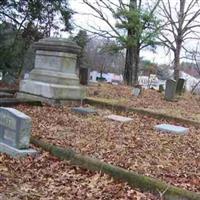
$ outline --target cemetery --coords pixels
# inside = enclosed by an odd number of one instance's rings
[[[197,192],[200,190],[199,177],[199,128],[187,125],[188,130],[184,134],[164,132],[155,129],[156,126],[162,124],[173,124],[179,126],[184,126],[184,124],[180,124],[172,120],[158,119],[140,114],[129,112],[114,111],[106,109],[102,109],[85,105],[85,111],[95,111],[95,114],[90,112],[86,115],[73,110],[75,106],[48,106],[50,105],[36,106],[25,105],[21,104],[13,107],[31,117],[32,121],[32,136],[46,143],[52,144],[66,149],[70,149],[82,155],[86,155],[117,166],[151,177],[157,178],[173,185],[192,191]],[[70,178],[70,184],[74,184],[73,181],[80,181],[81,185],[88,184],[89,195],[94,195],[93,192],[100,192],[105,191],[102,187],[109,188],[116,184],[124,190],[130,190],[129,186],[124,187],[123,183],[115,183],[109,176],[105,175],[96,174],[79,169],[75,169],[71,166],[39,149],[34,145],[34,149],[37,149],[38,155],[29,158],[15,159],[1,155],[1,158],[6,160],[7,165],[2,163],[7,170],[1,172],[3,181],[6,185],[6,178],[11,179],[8,175],[8,171],[17,176],[10,165],[13,164],[22,168],[18,171],[28,176],[19,179],[22,181],[30,180],[34,175],[41,184],[45,180],[45,185],[49,187],[51,183],[56,191],[66,187],[61,184],[63,180],[59,180],[59,175],[55,175],[57,170],[61,177]],[[40,199],[40,195],[44,196],[53,191],[41,191],[32,180],[20,190],[22,191],[26,190],[31,193],[25,195]],[[159,197],[153,196],[149,193],[142,193],[141,197],[148,199],[156,199]],[[37,172],[29,173],[31,169],[41,171],[41,178]],[[28,170],[20,165],[27,165],[31,167]],[[110,194],[112,198],[118,198],[116,194]],[[51,177],[51,181],[44,176]],[[120,195],[127,195],[123,191]],[[66,195],[59,192],[59,190],[57,194]],[[70,175],[63,170],[69,171]],[[103,186],[98,186],[98,184],[103,184]],[[121,115],[122,121],[119,120]],[[135,193],[139,194],[140,190]],[[94,183],[94,186],[89,185]]]
[[[31,199],[54,199],[58,197],[62,199],[71,195],[72,200],[77,194],[81,198],[92,198],[125,199],[134,198],[155,200],[165,198],[170,200],[176,198],[199,199],[200,184],[199,151],[200,142],[199,137],[200,128],[199,119],[199,96],[193,96],[182,92],[183,82],[179,84],[172,80],[167,80],[165,90],[159,91],[152,89],[144,89],[140,85],[133,87],[122,85],[114,85],[106,83],[90,84],[86,87],[79,84],[79,79],[75,72],[78,47],[68,41],[50,38],[40,40],[36,45],[36,62],[28,78],[20,81],[18,89],[1,89],[0,126],[0,191],[2,191],[0,198],[5,199],[20,198]]]
[[[197,33],[193,29],[200,26],[196,22],[200,16],[200,5],[194,0],[188,2],[176,0],[175,4],[171,6],[171,1],[160,0],[153,2],[136,1],[132,0],[127,2],[122,0],[114,2],[107,0],[96,1],[84,0],[80,3],[56,0],[52,1],[5,1],[0,4],[0,186],[0,200],[62,200],[66,199],[73,200],[91,199],[114,200],[200,200],[200,64],[200,53],[197,42],[196,47],[186,51],[185,46],[185,40],[191,39],[190,34]],[[86,22],[89,26],[90,18],[97,18],[93,22],[90,30],[82,27]],[[161,63],[163,51],[166,47],[168,52],[165,57],[168,62]],[[79,9],[89,12],[83,14],[79,20],[71,17],[80,14]],[[104,31],[99,22],[104,22],[108,27]],[[82,22],[86,15],[88,19],[80,25],[76,24]],[[172,61],[170,56],[170,52],[174,56]],[[166,32],[171,32],[171,38]],[[175,21],[173,11],[177,17]],[[183,50],[186,55],[182,57]]]
[[[104,83],[90,84],[86,86],[80,85],[76,70],[76,61],[79,47],[67,40],[48,38],[35,43],[36,54],[34,67],[31,71],[28,78],[22,79],[19,83],[19,88],[11,89],[5,88],[0,91],[1,100],[0,115],[0,191],[2,191],[0,198],[5,199],[19,198],[32,199],[54,199],[58,197],[62,199],[67,196],[73,197],[77,195],[86,199],[94,198],[123,199],[134,198],[155,200],[165,198],[170,200],[176,198],[199,199],[200,184],[199,173],[200,169],[199,150],[200,143],[199,136],[200,127],[199,96],[192,96],[187,93],[183,93],[184,80],[180,79],[177,83],[173,80],[167,80],[164,92],[151,89],[144,89],[141,85],[129,86]]]

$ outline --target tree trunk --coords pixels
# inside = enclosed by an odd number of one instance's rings
[[[139,48],[134,48],[134,59],[133,74],[133,83],[134,85],[138,84],[138,79],[139,65]]]
[[[136,47],[135,49],[134,44],[130,45],[131,44],[127,45],[126,50],[125,66],[124,75],[124,80],[127,85],[131,85],[136,82],[134,81],[137,80],[137,72],[136,65],[138,69],[137,61],[138,63],[138,61],[134,59],[138,56],[134,56],[136,55]],[[132,10],[133,12],[136,8],[137,10],[137,0],[130,0],[129,7],[130,12]],[[128,38],[133,38],[135,35],[135,30],[133,29],[128,29],[127,34]]]
[[[125,66],[124,75],[124,80],[127,85],[132,85],[133,71],[133,51],[134,53],[133,47],[128,47],[126,50]]]
[[[181,46],[181,42],[177,42],[176,46],[176,50],[174,52],[174,79],[177,80],[179,79],[180,67],[180,58]]]

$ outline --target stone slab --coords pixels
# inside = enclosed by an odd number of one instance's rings
[[[96,114],[97,112],[97,111],[91,108],[78,107],[74,107],[73,109],[72,107],[72,111],[77,113],[85,115],[92,114]]]
[[[13,157],[22,157],[30,155],[34,155],[37,154],[37,151],[33,149],[17,149],[6,144],[2,143],[0,143],[0,151],[1,153],[5,153]]]
[[[128,122],[134,120],[131,118],[118,115],[109,115],[105,117],[114,121],[123,122]]]
[[[13,97],[13,94],[6,92],[0,92],[0,98],[6,98]]]
[[[155,129],[162,132],[165,132],[177,134],[184,134],[188,133],[189,129],[190,128],[181,127],[183,126],[178,126],[167,124],[159,124],[161,125],[157,125],[156,124]]]

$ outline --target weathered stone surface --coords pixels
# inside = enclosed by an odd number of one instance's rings
[[[31,118],[23,113],[17,110],[12,108],[8,108],[0,107],[0,150],[1,152],[5,152],[11,155],[16,153],[20,153],[19,149],[20,150],[28,149],[29,148],[29,144],[31,132],[31,124],[32,126]],[[24,150],[23,153],[24,155]]]
[[[137,97],[138,96],[140,95],[141,91],[141,89],[139,88],[133,88],[132,93],[133,95]]]
[[[118,115],[109,115],[105,117],[114,121],[123,122],[128,122],[134,120],[131,118]]]
[[[27,80],[22,80],[20,84],[21,84],[21,88],[23,88],[23,90],[27,91],[27,94],[29,94],[30,93],[35,95],[52,99],[73,99],[75,100],[82,99],[85,94],[85,90],[78,86],[72,86],[55,84],[51,84],[37,81]],[[22,97],[26,99],[26,94],[18,94],[18,98],[20,95],[21,99]]]
[[[11,97],[12,99],[13,95],[13,94],[6,92],[0,92],[0,98],[10,98]]]
[[[47,38],[41,40],[33,45],[36,51],[35,63],[35,67],[30,73],[29,78],[20,82],[20,94],[17,95],[18,98],[22,98],[29,99],[30,95],[29,94],[41,97],[53,99],[79,100],[84,98],[86,93],[84,87],[79,86],[79,79],[76,73],[76,65],[77,55],[80,49],[76,44],[65,39],[51,38]]]
[[[172,133],[177,134],[184,134],[188,133],[189,129],[181,126],[177,126],[168,124],[159,124],[161,125],[157,125],[156,124],[155,129],[159,131]]]
[[[173,101],[175,97],[176,89],[176,81],[171,79],[167,80],[166,82],[165,97],[165,99],[169,101]]]
[[[86,108],[82,107],[76,107],[72,108],[72,111],[77,113],[85,115],[92,114],[96,114],[97,112],[97,111],[91,108],[87,108],[86,106]]]
[[[38,50],[51,51],[63,52],[67,52],[75,54],[78,54],[80,51],[81,50],[79,46],[76,45],[76,43],[70,40],[61,38],[47,38],[43,39],[38,41],[39,42],[34,43],[33,47]]]
[[[1,153],[5,153],[13,157],[21,157],[29,155],[33,155],[37,154],[37,151],[33,149],[19,149],[15,148],[3,143],[0,143],[0,151]]]
[[[182,94],[184,86],[185,80],[186,79],[180,78],[179,77],[176,88],[176,93],[180,95]]]

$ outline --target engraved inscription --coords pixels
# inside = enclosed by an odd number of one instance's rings
[[[16,129],[16,121],[9,113],[5,112],[0,112],[0,125],[1,125],[7,128]]]
[[[4,130],[4,134],[3,138],[8,141],[12,144],[16,143],[15,142],[15,137],[16,135],[14,131],[8,130]]]

